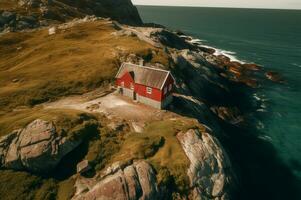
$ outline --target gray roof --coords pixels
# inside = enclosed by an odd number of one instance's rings
[[[120,78],[127,72],[129,72],[133,78],[135,82],[135,83],[151,87],[153,88],[162,89],[163,86],[170,72],[165,70],[153,68],[154,67],[147,67],[133,64],[129,63],[123,63],[118,72],[116,76],[116,78]]]

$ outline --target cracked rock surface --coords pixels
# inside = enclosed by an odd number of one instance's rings
[[[118,164],[115,166],[110,167],[106,170],[105,174],[102,174],[100,180],[84,178],[85,177],[79,177],[76,182],[76,191],[75,196],[71,199],[76,200],[101,199],[112,200],[119,199],[130,200],[139,199],[143,200],[154,199],[160,199],[160,193],[158,188],[156,179],[156,175],[152,167],[148,162],[144,161],[137,161],[132,164],[127,166],[122,169]]]
[[[191,129],[186,132],[180,132],[177,137],[181,144],[185,153],[190,161],[190,165],[187,174],[189,178],[190,182],[190,186],[192,189],[192,199],[209,199],[222,200],[229,199],[229,194],[233,185],[233,174],[231,170],[231,164],[229,159],[225,151],[222,147],[216,138],[209,134],[205,132],[200,132],[196,130]]]
[[[59,136],[53,123],[38,119],[28,125],[23,129],[18,130],[14,131],[10,134],[0,138],[0,162],[1,166],[9,169],[22,170],[26,170],[34,172],[41,173],[46,172],[55,168],[62,158],[80,144],[80,141],[72,141],[68,140],[64,137]]]

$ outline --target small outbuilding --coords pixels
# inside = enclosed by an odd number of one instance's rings
[[[147,105],[160,109],[166,108],[172,101],[172,92],[174,85],[175,81],[170,71],[149,67],[127,63],[123,63],[120,68],[116,76],[116,84],[118,87],[119,93],[132,99]]]

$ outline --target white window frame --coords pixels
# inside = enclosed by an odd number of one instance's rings
[[[172,89],[172,84],[169,84],[169,91],[173,90]]]
[[[146,87],[146,90],[147,94],[152,94],[152,88],[150,87]]]

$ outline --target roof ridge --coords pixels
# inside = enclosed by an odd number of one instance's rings
[[[126,64],[133,65],[133,66],[145,68],[153,70],[161,71],[165,72],[170,73],[170,71],[156,68],[152,67],[150,67],[142,65],[133,64],[133,63],[124,62],[123,64]]]

